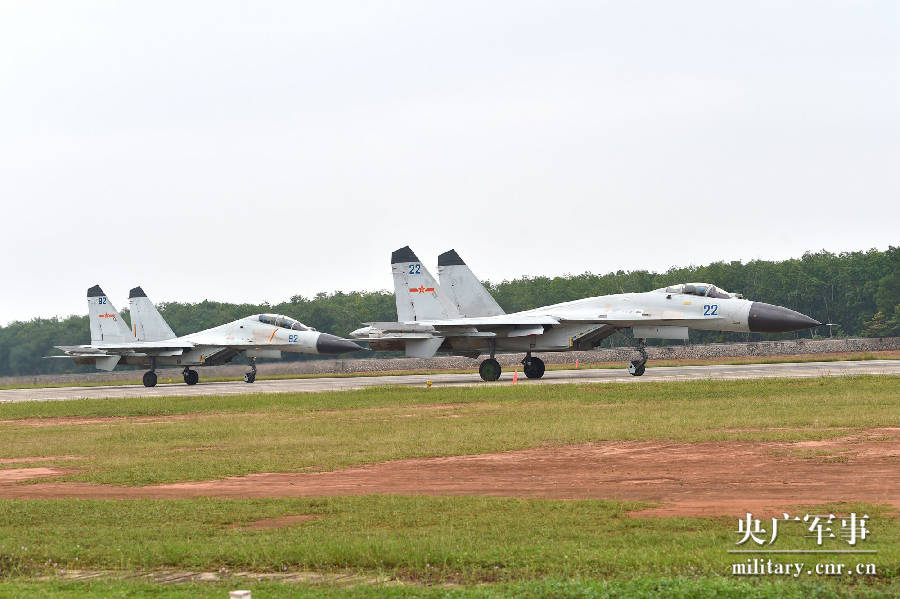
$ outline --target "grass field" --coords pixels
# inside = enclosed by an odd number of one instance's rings
[[[817,439],[845,434],[847,429],[881,426],[900,421],[900,376],[867,376],[793,380],[705,381],[632,385],[560,385],[439,388],[380,388],[348,392],[253,395],[186,398],[145,398],[0,404],[0,458],[73,456],[77,459],[45,463],[83,471],[66,479],[108,484],[137,485],[220,478],[259,472],[289,472],[304,469],[325,470],[403,458],[470,454],[593,441],[669,439],[688,441],[756,440],[777,441]],[[433,406],[427,410],[409,410],[422,405]]]
[[[259,596],[434,596],[687,597],[888,597],[900,595],[900,521],[895,510],[879,505],[810,506],[809,510],[867,513],[877,525],[865,548],[877,550],[878,576],[836,581],[814,576],[787,580],[734,578],[727,569],[733,558],[725,551],[735,543],[736,517],[634,518],[627,513],[644,505],[620,501],[570,501],[468,496],[367,496],[299,499],[55,500],[0,500],[0,597],[136,596],[218,597],[235,588],[250,588]],[[561,385],[434,388],[381,388],[335,393],[44,402],[0,404],[0,469],[34,466],[25,458],[69,456],[75,458],[39,463],[77,470],[64,479],[118,485],[213,479],[250,473],[328,470],[401,458],[457,455],[610,440],[745,441],[817,440],[900,423],[900,376],[865,376],[791,380],[701,381],[631,385]],[[218,582],[162,585],[134,574],[172,570],[235,573],[311,572],[324,577],[319,583],[286,583],[243,576]],[[299,514],[312,517],[290,526],[254,529],[256,520]],[[94,581],[65,580],[57,574],[64,568],[108,572]],[[810,458],[829,458],[810,449]]]

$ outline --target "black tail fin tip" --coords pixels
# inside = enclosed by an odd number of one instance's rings
[[[87,295],[88,298],[105,296],[106,295],[98,284],[88,288]]]
[[[409,246],[405,246],[394,251],[391,256],[391,264],[415,262],[419,262],[419,260]]]
[[[465,265],[465,263],[457,253],[454,248],[439,255],[438,260],[438,266]]]
[[[130,289],[129,295],[129,299],[140,297],[147,297],[145,293],[140,286]]]

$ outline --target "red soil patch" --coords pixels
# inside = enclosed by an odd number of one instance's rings
[[[74,426],[116,424],[156,424],[179,420],[183,420],[207,417],[214,417],[220,414],[176,414],[170,415],[131,417],[98,417],[94,418],[60,417],[30,418],[7,420],[0,420],[0,425],[5,424],[20,426],[45,427],[50,426]]]
[[[31,463],[53,461],[72,460],[83,459],[78,456],[50,456],[48,457],[31,457],[9,458],[0,458],[0,464],[21,463]]]
[[[0,469],[0,489],[7,485],[23,481],[39,478],[57,477],[71,473],[63,469],[44,467],[35,467],[33,468],[24,468]]]
[[[244,525],[234,525],[233,528],[244,530],[260,530],[280,528],[291,526],[317,518],[317,515],[309,514],[300,514],[296,515],[289,515],[263,519],[257,520]]]
[[[302,497],[372,494],[475,495],[564,499],[615,499],[661,503],[660,507],[638,513],[643,516],[743,515],[747,510],[759,515],[779,513],[793,506],[845,501],[884,504],[900,508],[900,428],[880,428],[826,441],[788,443],[756,442],[609,442],[531,449],[491,454],[401,460],[336,471],[256,474],[213,481],[192,482],[140,487],[121,487],[59,482],[24,485],[0,483],[0,498],[60,498]],[[826,461],[819,454],[810,459],[810,449],[841,457],[838,461]]]

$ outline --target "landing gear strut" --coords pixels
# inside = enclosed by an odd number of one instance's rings
[[[499,379],[502,371],[500,364],[494,357],[495,353],[495,343],[490,340],[490,357],[482,362],[479,368],[479,374],[484,381],[495,381]]]
[[[526,355],[522,362],[523,366],[523,371],[527,378],[534,379],[539,379],[545,374],[545,363],[539,358],[531,356],[530,350]]]
[[[627,371],[634,376],[640,376],[644,374],[645,370],[645,366],[648,360],[648,356],[645,347],[645,339],[637,339],[638,344],[637,349],[641,356],[641,359],[631,361]]]
[[[144,387],[152,387],[156,386],[158,380],[155,372],[156,364],[156,359],[151,357],[150,362],[150,370],[144,373],[142,380]]]
[[[186,367],[185,368],[183,373],[184,381],[187,385],[196,385],[199,381],[199,375],[196,371]]]
[[[255,383],[256,373],[257,375],[256,358],[253,357],[248,358],[251,370],[244,375],[244,382],[249,383]]]

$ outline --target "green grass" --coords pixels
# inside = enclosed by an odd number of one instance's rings
[[[730,574],[737,518],[630,518],[627,512],[648,505],[613,501],[565,501],[485,497],[353,496],[293,499],[67,500],[0,500],[0,597],[222,597],[235,588],[250,588],[256,597],[541,597],[757,597],[894,597],[900,595],[900,522],[897,512],[881,506],[839,505],[798,508],[821,513],[865,512],[871,516],[865,549],[876,549],[877,578],[834,579],[812,575],[789,580],[736,578]],[[71,479],[122,484],[208,479],[254,472],[320,470],[406,457],[462,454],[589,441],[670,439],[692,441],[821,439],[900,422],[900,376],[860,376],[789,380],[697,381],[632,385],[540,385],[432,388],[384,387],[350,392],[35,402],[0,405],[0,458],[79,455],[80,460],[39,463],[84,469]],[[324,583],[285,583],[240,576],[212,583],[161,585],[140,573],[225,570],[229,573],[313,572],[324,576]],[[258,519],[308,513],[317,517],[288,527],[255,531],[240,527]],[[784,526],[778,540],[779,548],[807,548],[803,531]],[[55,575],[61,568],[108,572],[94,581],[66,580]],[[814,464],[831,458],[818,449],[801,455]],[[804,556],[787,561],[838,561],[835,557]],[[68,419],[112,419],[76,425]],[[859,559],[842,556],[840,561],[854,565]]]
[[[357,575],[377,580],[393,579],[427,584],[516,582],[541,578],[627,580],[637,577],[731,576],[731,563],[746,559],[726,552],[735,547],[737,518],[631,518],[627,512],[648,504],[608,501],[566,501],[478,497],[360,496],[319,499],[266,499],[244,500],[209,499],[116,501],[112,500],[0,500],[0,575],[23,576],[68,569],[130,571],[165,569],[220,572],[263,572],[308,571]],[[862,547],[879,553],[861,556],[777,555],[772,561],[812,563],[816,561],[874,562],[879,569],[877,580],[886,581],[900,574],[900,523],[895,512],[871,505],[833,505],[806,510],[868,513],[871,534]],[[292,526],[262,530],[248,530],[234,527],[257,519],[289,514],[313,514],[317,517]],[[776,548],[817,549],[802,525],[782,525]],[[822,548],[847,549],[846,543],[833,539]]]
[[[651,362],[652,366],[731,365],[772,364],[820,362],[880,360],[900,360],[900,352],[893,351],[850,353],[842,355],[816,355],[754,356],[731,358],[727,357],[707,359],[657,360]],[[260,375],[260,379],[273,380],[283,380],[321,378],[344,378],[419,375],[436,374],[477,374],[477,367],[461,369],[429,369],[357,372],[316,373],[306,374],[282,374]],[[136,375],[134,379],[120,380],[102,380],[102,374],[97,373],[97,380],[38,384],[12,384],[0,385],[0,390],[75,387],[142,385],[141,379]],[[615,369],[623,367],[624,362],[584,362],[579,364],[579,369]],[[242,381],[242,376],[203,377],[203,369],[199,369],[202,382],[235,382]],[[575,369],[574,362],[546,365],[547,371]],[[181,380],[180,376],[166,378],[160,382],[171,381],[176,383]]]
[[[668,439],[684,441],[762,440],[767,441],[813,440],[844,435],[849,430],[888,425],[900,421],[900,376],[876,376],[653,383],[637,385],[563,385],[426,388],[392,387],[328,393],[267,394],[217,397],[142,398],[0,404],[0,459],[79,455],[80,459],[40,464],[82,469],[67,480],[126,485],[212,479],[258,472],[320,471],[394,459],[481,453],[595,441]],[[120,418],[81,425],[52,418]],[[45,417],[42,427],[16,419]]]
[[[0,596],[11,599],[94,599],[124,598],[135,599],[222,599],[228,596],[228,591],[238,588],[252,590],[252,597],[295,599],[304,599],[325,597],[338,599],[377,598],[397,599],[404,598],[494,599],[503,597],[577,599],[840,599],[851,597],[861,599],[894,599],[900,594],[900,585],[888,583],[866,586],[849,586],[817,581],[737,581],[726,578],[680,578],[660,577],[618,581],[544,579],[538,581],[461,587],[390,585],[295,585],[272,582],[246,582],[237,580],[228,582],[177,584],[162,586],[143,581],[102,579],[87,582],[18,580],[7,582],[0,581]]]

